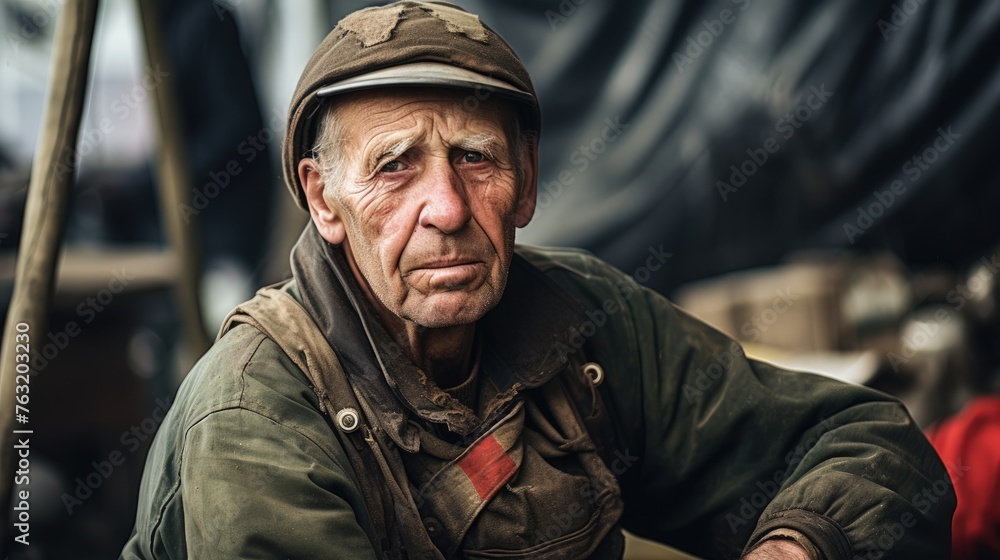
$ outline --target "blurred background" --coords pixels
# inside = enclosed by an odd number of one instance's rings
[[[1000,4],[991,0],[797,1],[518,0],[501,2],[458,1],[507,39],[530,70],[543,107],[538,212],[519,242],[584,247],[747,345],[749,355],[875,387],[899,396],[932,437],[946,427],[961,443],[938,447],[963,462],[980,462],[996,493],[996,455],[965,419],[973,403],[997,418],[998,360],[1000,241],[1000,141]],[[48,333],[34,337],[31,548],[13,547],[11,558],[115,558],[130,533],[146,449],[178,385],[198,353],[175,296],[177,263],[166,249],[165,216],[179,215],[197,245],[196,277],[202,325],[211,339],[227,312],[262,285],[290,276],[288,252],[308,218],[288,197],[277,162],[288,102],[304,63],[342,15],[374,3],[330,0],[175,0],[155,2],[167,63],[149,66],[135,1],[101,1],[86,106],[77,152],[78,170]],[[31,163],[39,133],[60,0],[0,0],[0,307],[9,304]],[[176,101],[188,171],[185,203],[164,209],[156,171],[158,132],[149,102],[161,87]],[[632,558],[671,556],[640,543],[630,547]],[[1000,534],[985,520],[979,534]],[[968,509],[961,520],[986,514]]]

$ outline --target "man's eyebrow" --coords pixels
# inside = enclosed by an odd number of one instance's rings
[[[482,153],[494,161],[502,161],[506,159],[505,148],[505,144],[499,136],[491,133],[483,132],[463,138],[456,142],[455,146],[463,150]]]
[[[368,160],[368,168],[373,168],[381,161],[386,158],[396,159],[405,153],[415,142],[414,137],[407,137],[391,143],[387,142],[383,144],[376,145],[370,153]]]

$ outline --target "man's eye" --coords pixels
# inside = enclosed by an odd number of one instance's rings
[[[392,160],[383,165],[380,169],[380,172],[393,173],[402,170],[402,164],[397,160]]]
[[[482,153],[476,152],[465,152],[462,160],[466,163],[477,163],[485,161],[485,157]]]

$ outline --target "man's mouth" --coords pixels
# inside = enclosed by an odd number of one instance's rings
[[[458,258],[450,258],[446,259],[437,259],[423,262],[419,266],[412,268],[408,275],[412,280],[423,284],[430,289],[449,289],[462,286],[474,281],[484,270],[485,264],[482,260]]]
[[[439,269],[480,263],[481,261],[474,259],[450,258],[448,259],[441,259],[428,261],[419,266],[414,268],[414,270],[423,269]]]

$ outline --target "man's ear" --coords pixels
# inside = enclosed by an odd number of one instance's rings
[[[322,237],[332,244],[339,244],[343,242],[346,236],[346,231],[340,215],[329,205],[324,196],[325,184],[321,176],[318,163],[313,158],[304,158],[299,162],[297,170],[300,182],[303,187],[311,217]]]
[[[516,209],[516,227],[523,228],[529,224],[536,209],[537,195],[537,184],[538,154],[536,137],[532,135],[526,141],[520,157],[522,158],[523,182],[521,186]]]

